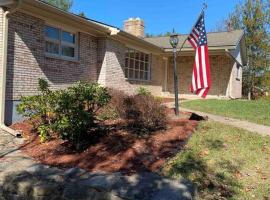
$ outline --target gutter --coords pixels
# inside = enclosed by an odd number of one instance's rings
[[[123,39],[134,43],[141,44],[148,47],[150,49],[156,51],[156,53],[164,53],[164,49],[149,42],[141,38],[135,36],[131,34],[121,30],[117,28],[110,28],[111,32],[110,36],[113,38],[118,39],[120,40],[118,41],[123,41]]]
[[[6,80],[7,64],[7,60],[8,40],[8,35],[9,19],[9,15],[15,12],[19,7],[21,3],[21,0],[16,0],[16,4],[11,8],[8,10],[4,12],[3,21],[3,25],[2,50],[2,57],[1,70],[2,78],[0,84],[0,128],[13,135],[17,137],[21,136],[20,135],[18,132],[8,127],[4,124],[5,116],[5,111],[6,91]]]

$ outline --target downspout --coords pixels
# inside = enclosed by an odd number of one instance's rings
[[[0,128],[15,136],[19,136],[20,134],[16,131],[6,126],[4,122],[5,118],[5,111],[6,91],[6,81],[7,61],[8,41],[8,35],[9,19],[9,15],[15,12],[19,7],[21,3],[21,0],[16,0],[16,4],[11,8],[8,10],[4,12],[3,19],[3,29],[2,48],[2,57],[1,70],[2,78],[0,84],[0,92],[1,96],[0,103]]]

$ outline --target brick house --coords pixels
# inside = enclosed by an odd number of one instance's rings
[[[105,86],[122,90],[128,93],[134,93],[140,85],[146,87],[156,96],[171,96],[173,92],[173,79],[172,50],[167,37],[144,38],[144,20],[131,18],[124,22],[124,30],[66,12],[37,0],[0,0],[0,64],[1,124],[9,124],[18,120],[15,107],[20,100],[21,96],[37,94],[37,82],[39,77],[47,80],[52,88],[57,89],[64,88],[80,80],[99,83]],[[240,98],[242,86],[242,66],[246,65],[246,58],[244,34],[241,30],[224,32],[209,33],[208,38],[213,87],[210,92],[209,98],[225,97],[230,98]],[[194,59],[194,52],[187,42],[178,57],[179,89],[181,98],[190,98],[195,97],[189,93],[189,87]],[[186,36],[182,34],[179,38],[181,44]]]

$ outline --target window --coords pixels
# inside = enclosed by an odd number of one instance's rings
[[[47,54],[61,57],[74,59],[76,56],[76,35],[73,33],[65,31],[61,29],[49,26],[45,26],[46,47],[46,52]]]
[[[127,48],[129,49],[126,50],[125,63],[125,77],[129,79],[138,80],[142,80],[147,81],[145,80],[150,80],[150,55],[142,52]]]

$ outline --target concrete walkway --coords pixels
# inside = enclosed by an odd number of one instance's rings
[[[254,123],[246,121],[228,117],[221,116],[193,110],[181,107],[180,110],[183,111],[188,112],[195,113],[202,116],[207,116],[209,120],[211,120],[225,124],[235,127],[247,130],[248,131],[257,133],[261,135],[266,136],[266,135],[270,136],[270,126],[267,126]],[[172,102],[164,104],[170,108],[174,108],[174,103]]]
[[[170,179],[159,175],[155,173],[146,172],[135,174],[131,176],[127,176],[120,173],[115,173],[95,172],[91,173],[79,168],[61,169],[40,164],[36,162],[21,152],[18,145],[23,143],[23,139],[18,139],[4,131],[0,130],[0,200],[8,200],[13,199],[24,200],[49,200],[53,199],[62,200],[68,200],[72,199],[81,200],[148,200],[191,200],[195,195],[195,188],[192,183],[183,179]]]
[[[242,120],[221,116],[216,115],[207,113],[204,112],[191,110],[192,109],[181,108],[182,112],[183,111],[195,113],[202,116],[208,116],[208,119],[211,120],[219,122],[225,124],[235,127],[239,128],[244,129],[251,132],[255,132],[257,133],[265,136],[266,135],[270,136],[270,126],[267,126],[254,123]]]

